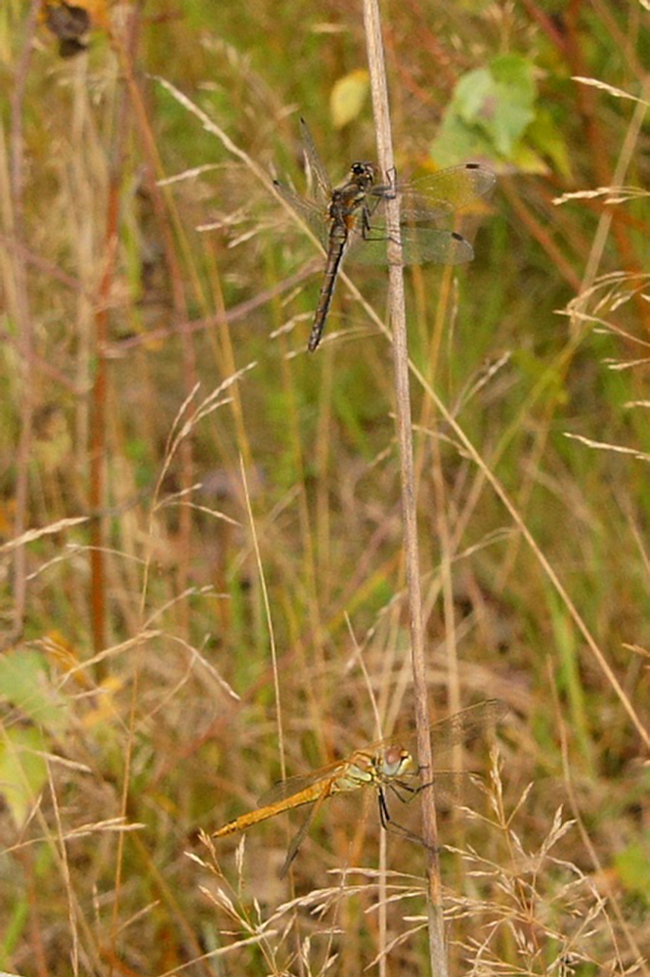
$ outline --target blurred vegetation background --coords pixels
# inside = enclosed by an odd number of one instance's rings
[[[375,157],[361,8],[338,0],[229,3],[5,0],[0,8],[0,238],[2,616],[0,786],[2,940],[0,967],[26,975],[359,973],[369,967],[419,974],[425,965],[421,849],[380,830],[372,804],[357,797],[325,807],[295,863],[293,889],[275,877],[286,848],[286,820],[272,820],[211,850],[202,836],[250,807],[281,774],[310,770],[376,738],[373,701],[386,734],[410,717],[409,656],[390,345],[345,283],[340,284],[322,348],[304,352],[323,262],[275,201],[265,178],[276,176],[304,189],[297,119],[305,115],[335,181],[354,160]],[[536,974],[646,973],[650,938],[650,819],[647,750],[649,607],[648,242],[648,4],[607,0],[432,3],[388,0],[382,11],[398,172],[416,176],[472,158],[498,173],[497,193],[467,216],[477,258],[461,271],[427,267],[408,271],[408,290],[421,540],[432,707],[437,717],[495,695],[512,710],[489,759],[486,739],[464,758],[490,790],[473,815],[442,810],[443,867],[453,971]],[[380,317],[385,313],[386,275],[348,268],[351,278]],[[434,408],[434,388],[483,460],[478,466]],[[486,471],[509,498],[517,516],[503,506]]]

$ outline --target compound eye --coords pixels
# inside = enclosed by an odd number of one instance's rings
[[[382,765],[384,775],[390,777],[395,777],[412,768],[413,762],[408,752],[396,746],[392,746],[384,752]]]

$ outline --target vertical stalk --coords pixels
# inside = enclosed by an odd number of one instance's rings
[[[391,261],[389,276],[389,312],[393,338],[394,372],[398,444],[400,453],[403,526],[410,625],[418,755],[425,781],[430,780],[426,772],[432,770],[432,758],[429,731],[430,722],[426,678],[416,503],[403,270],[401,265]],[[427,880],[430,964],[433,977],[447,977],[448,971],[445,949],[434,786],[430,783],[421,793],[423,814],[423,836],[427,846]],[[363,0],[364,21],[368,54],[374,115],[376,126],[379,164],[387,175],[394,173],[394,160],[390,124],[388,97],[379,12],[377,0]],[[386,202],[387,218],[391,226],[397,226],[399,219],[399,203],[395,200]],[[389,243],[389,251],[394,250],[394,259],[399,257],[399,245]]]
[[[25,236],[23,207],[24,201],[24,170],[23,103],[39,3],[32,0],[26,27],[24,43],[15,74],[14,84],[10,100],[9,181],[11,198],[8,231],[14,242],[11,257],[15,279],[13,311],[18,329],[20,356],[20,388],[21,410],[20,433],[17,456],[16,503],[14,525],[14,534],[18,540],[27,528],[29,493],[29,466],[31,450],[34,407],[32,369],[33,347],[33,327],[28,295],[28,285],[24,248]],[[13,623],[8,633],[3,636],[2,649],[14,642],[22,634],[27,591],[25,546],[22,542],[16,548],[13,560],[13,586],[14,602]]]
[[[91,621],[94,652],[97,656],[107,644],[106,625],[106,588],[105,555],[107,525],[106,506],[106,476],[108,375],[107,370],[106,349],[109,333],[110,298],[114,280],[119,231],[120,200],[127,133],[127,105],[125,85],[118,82],[108,181],[103,272],[99,284],[93,336],[95,368],[90,400],[89,443],[89,508],[93,518],[90,529],[91,545],[90,557],[91,567]],[[105,662],[101,659],[96,667],[95,679],[99,682],[105,677]]]
[[[105,244],[105,264],[99,287],[98,300],[94,323],[95,372],[91,394],[89,437],[89,509],[93,516],[90,528],[91,548],[90,552],[91,574],[91,620],[94,654],[98,655],[106,645],[106,589],[104,552],[106,532],[106,516],[101,513],[105,508],[107,367],[105,353],[108,334],[109,300],[114,274],[118,232],[120,188],[119,166],[114,162],[111,168],[108,191]],[[99,683],[105,675],[105,664],[100,660],[95,669],[95,678]],[[116,134],[116,140],[121,141],[121,125]]]

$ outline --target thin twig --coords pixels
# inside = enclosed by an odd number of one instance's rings
[[[14,534],[18,539],[23,535],[27,522],[29,474],[34,406],[33,384],[31,374],[31,362],[33,354],[33,327],[28,295],[27,271],[23,251],[13,250],[15,285],[15,315],[20,338],[21,360],[21,428],[17,454],[17,469]],[[25,236],[23,220],[24,174],[23,104],[31,56],[38,6],[37,0],[32,0],[26,27],[23,47],[16,71],[13,89],[10,100],[10,162],[11,224],[12,236],[16,242],[22,243]],[[8,634],[3,637],[3,648],[17,639],[22,632],[26,598],[26,553],[22,546],[15,551],[13,562],[13,582],[14,604],[13,624]]]
[[[427,786],[421,791],[423,814],[423,837],[427,846],[427,881],[430,961],[432,974],[436,977],[446,977],[448,971],[445,951],[435,798],[432,778],[426,776],[426,771],[433,769],[429,730],[430,722],[426,677],[415,487],[404,286],[402,265],[391,261],[389,275],[389,312],[393,338],[397,431],[400,451],[403,524],[412,649],[412,661],[418,756]],[[379,12],[376,0],[364,0],[364,18],[378,150],[378,160],[385,174],[390,177],[394,172],[394,164],[387,88]],[[391,227],[397,227],[399,222],[399,205],[396,199],[386,204],[388,222]],[[390,245],[399,253],[399,245]]]
[[[271,607],[257,531],[253,514],[250,494],[243,457],[240,455],[240,472],[244,489],[244,494],[252,542],[258,570],[268,630],[273,676],[278,744],[281,778],[286,780],[286,757],[280,688],[280,682],[277,652]]]
[[[114,41],[128,90],[137,134],[141,141],[146,161],[145,178],[160,232],[173,303],[173,321],[178,324],[177,331],[180,338],[183,385],[186,393],[194,389],[198,378],[196,353],[191,333],[187,327],[188,305],[182,271],[175,247],[173,227],[179,225],[178,215],[171,204],[172,194],[163,192],[155,177],[162,175],[162,168],[152,126],[146,110],[146,102],[137,78],[138,53],[135,48],[136,30],[124,44],[117,34]],[[180,589],[186,588],[190,572],[192,522],[191,511],[182,508],[179,517],[179,558],[178,579]],[[193,482],[194,450],[191,438],[182,441],[179,460],[181,485],[188,490]],[[189,608],[184,604],[179,608],[182,616],[181,623],[187,635],[189,629]],[[199,283],[195,281],[195,290],[200,293]]]

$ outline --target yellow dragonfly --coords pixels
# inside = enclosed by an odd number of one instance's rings
[[[403,802],[409,800],[426,786],[421,777],[422,769],[416,762],[412,753],[391,737],[380,741],[309,774],[289,778],[277,784],[260,799],[258,808],[242,815],[214,832],[213,837],[220,838],[248,828],[275,815],[311,803],[314,807],[292,841],[280,874],[285,875],[323,802],[331,796],[371,786],[377,791],[380,821],[384,829],[397,831],[414,840],[423,840],[391,820],[386,799],[387,789]],[[489,699],[432,725],[430,731],[432,750],[436,759],[457,745],[467,742],[502,719],[509,708],[499,699]],[[458,773],[435,774],[436,781],[443,776],[447,785],[459,777]]]

